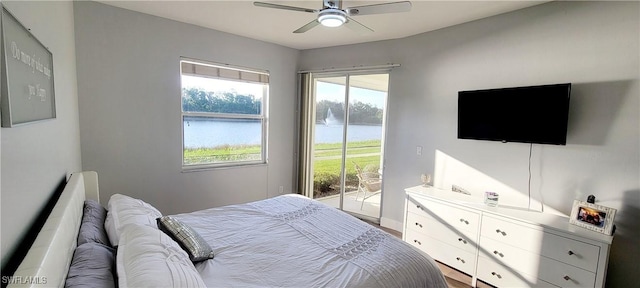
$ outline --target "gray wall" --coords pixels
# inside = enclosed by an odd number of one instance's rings
[[[53,53],[53,66],[57,119],[11,128],[1,128],[1,228],[1,253],[3,266],[28,228],[46,202],[52,195],[56,187],[65,180],[70,173],[81,170],[80,142],[78,119],[78,101],[76,83],[76,64],[74,40],[73,7],[71,2],[22,2],[5,1],[1,3]]]
[[[383,221],[394,227],[402,221],[403,188],[418,184],[419,173],[435,171],[436,150],[525,194],[528,189],[528,144],[456,140],[456,95],[459,90],[569,82],[574,83],[567,146],[534,145],[532,161],[532,196],[567,214],[572,200],[594,193],[601,204],[619,209],[616,234],[609,266],[608,287],[628,287],[638,273],[640,219],[640,95],[638,79],[639,6],[637,2],[557,2],[398,40],[302,51],[270,44],[91,2],[2,2],[53,52],[58,119],[1,131],[2,263],[55,188],[71,171],[98,170],[103,201],[116,192],[143,198],[168,214],[255,200],[277,195],[279,185],[292,192],[296,68],[306,69],[398,63],[403,65],[391,72]],[[257,68],[271,71],[269,165],[181,173],[180,111],[178,58],[182,56]],[[420,158],[414,154],[416,145],[425,147]]]
[[[533,145],[531,193],[534,199],[543,200],[546,205],[568,214],[574,199],[586,199],[587,195],[594,194],[600,204],[619,209],[616,221],[618,228],[613,245],[607,283],[609,287],[628,287],[629,283],[637,283],[640,236],[640,153],[639,22],[639,4],[635,2],[555,2],[399,40],[302,51],[300,69],[381,64],[390,62],[402,64],[390,74],[389,112],[382,222],[397,225],[403,218],[403,188],[419,184],[419,173],[436,170],[435,155],[438,151],[524,194],[528,192],[528,144],[457,140],[457,91],[464,90],[569,82],[573,83],[567,146]],[[416,156],[415,151],[417,145],[424,147],[422,156]],[[462,186],[475,184],[460,181]]]
[[[170,214],[262,199],[279,194],[279,187],[283,186],[285,194],[292,191],[296,78],[296,68],[299,51],[284,47],[93,2],[74,2],[78,75],[78,87],[83,169],[97,171],[100,177],[101,200],[106,202],[111,194],[120,193],[144,199],[166,214]],[[181,56],[215,62],[260,69],[270,71],[269,128],[268,165],[211,170],[185,173],[181,172],[181,102],[179,60]]]

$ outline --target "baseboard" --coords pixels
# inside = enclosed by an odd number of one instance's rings
[[[402,232],[403,228],[403,222],[394,220],[389,218],[383,217],[381,217],[380,220],[380,226],[387,228],[392,229],[399,232]]]

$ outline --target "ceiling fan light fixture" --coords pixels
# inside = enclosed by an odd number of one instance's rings
[[[338,27],[345,23],[347,19],[346,17],[346,13],[345,12],[341,10],[332,9],[328,9],[320,12],[318,18],[318,22],[320,22],[323,26],[328,27]]]

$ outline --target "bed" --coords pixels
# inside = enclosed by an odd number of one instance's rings
[[[79,172],[72,175],[44,226],[24,259],[9,282],[9,287],[78,287],[90,282],[92,287],[122,287],[397,287],[447,287],[444,277],[433,260],[427,255],[388,233],[324,204],[299,195],[285,195],[250,203],[222,207],[175,215],[165,215],[144,201],[119,194],[113,195],[106,206],[104,223],[93,227],[104,228],[106,236],[86,232],[86,223],[89,202],[95,203],[99,198],[97,174],[93,172]],[[109,280],[91,278],[101,273],[115,276]],[[103,252],[82,257],[84,250],[99,250]],[[93,263],[104,258],[105,265]],[[91,269],[106,269],[108,272],[97,272]]]

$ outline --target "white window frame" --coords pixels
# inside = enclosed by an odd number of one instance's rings
[[[252,165],[260,165],[267,164],[268,160],[267,150],[268,144],[268,123],[269,73],[268,71],[211,62],[182,57],[179,60],[180,66],[180,78],[184,75],[207,78],[217,79],[227,81],[234,81],[261,84],[265,85],[263,91],[261,109],[261,114],[246,114],[203,112],[187,112],[183,111],[182,92],[184,88],[181,81],[180,89],[181,137],[182,170],[186,172],[191,171],[218,168],[225,168]],[[185,155],[184,121],[185,117],[193,117],[221,119],[237,119],[260,120],[261,124],[261,160],[234,161],[215,163],[189,164],[185,164]],[[195,64],[192,73],[184,72],[185,67],[184,63],[191,64]],[[201,71],[196,71],[198,68],[205,68]]]

